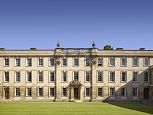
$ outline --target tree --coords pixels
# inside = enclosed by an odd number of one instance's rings
[[[105,45],[104,48],[104,50],[113,50],[113,46],[112,48],[111,45]]]

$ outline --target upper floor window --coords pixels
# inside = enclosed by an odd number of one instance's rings
[[[88,82],[90,81],[90,72],[88,71],[87,70],[86,75],[85,81]]]
[[[38,60],[38,66],[43,66],[43,59],[41,58],[39,59]]]
[[[38,72],[38,82],[43,82],[43,72]]]
[[[144,75],[144,80],[145,82],[149,82],[149,72],[145,72]]]
[[[20,66],[20,59],[16,59],[15,67],[16,66]]]
[[[20,97],[20,88],[15,88],[15,95],[16,97]]]
[[[38,96],[42,97],[43,95],[43,88],[38,88]]]
[[[74,80],[79,80],[79,73],[80,72],[76,71],[74,73]]]
[[[121,66],[126,67],[124,66],[128,66],[126,65],[127,63],[127,59],[125,58],[121,58]]]
[[[79,64],[79,60],[78,59],[74,59],[74,66],[78,66]]]
[[[5,72],[4,75],[4,82],[9,82],[9,72]]]
[[[138,96],[138,88],[133,88],[133,96]]]
[[[135,67],[139,66],[138,65],[138,58],[133,58],[132,66],[133,65]]]
[[[102,66],[103,64],[102,59],[100,57],[98,60],[98,66]]]
[[[126,96],[126,88],[121,88],[121,96]]]
[[[110,58],[109,62],[110,66],[115,66],[115,58]]]
[[[15,82],[20,82],[20,72],[16,72],[15,75]]]
[[[138,72],[133,72],[133,80],[134,82],[138,82]]]
[[[103,78],[102,79],[103,76],[103,72],[99,71],[98,72],[98,82],[102,82]]]
[[[9,66],[9,59],[5,59],[4,62],[4,66]]]
[[[27,66],[32,66],[32,60],[33,59],[29,58],[27,60]]]
[[[62,62],[62,66],[67,66],[67,59],[63,59]]]
[[[54,78],[55,73],[54,72],[50,72],[50,82],[54,82],[55,76]]]
[[[109,81],[111,82],[115,82],[115,72],[110,72],[110,77]]]
[[[146,58],[148,57],[144,58],[144,64],[143,62],[144,66],[150,66],[150,58]]]
[[[32,73],[31,72],[27,72],[27,77],[26,81],[28,82],[32,82]]]
[[[67,73],[66,72],[62,72],[62,82],[66,82],[67,80]]]
[[[54,59],[50,59],[50,66],[55,66],[55,60]]]
[[[90,66],[91,60],[90,59],[86,59],[86,66]]]
[[[126,82],[127,80],[127,72],[121,72],[121,82]]]
[[[110,88],[109,92],[109,96],[114,96],[115,94],[115,88],[113,87],[114,88]]]

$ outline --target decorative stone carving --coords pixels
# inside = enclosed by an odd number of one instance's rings
[[[60,65],[60,61],[56,61],[56,64],[59,65]]]
[[[82,86],[81,82],[76,79],[70,82],[70,86]]]

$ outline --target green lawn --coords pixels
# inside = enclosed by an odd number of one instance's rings
[[[94,103],[90,102],[84,103],[58,103],[54,102],[48,103],[30,103],[26,102],[22,103],[15,103],[11,102],[9,103],[0,103],[0,115],[103,115],[101,114],[108,115],[142,115],[153,114],[153,104],[149,104],[133,103]]]

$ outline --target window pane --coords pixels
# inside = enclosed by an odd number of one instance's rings
[[[137,72],[133,72],[133,81],[136,82],[138,81],[138,73]]]
[[[114,58],[110,58],[110,66],[115,66],[115,59]]]
[[[77,80],[78,82],[78,72],[74,72],[74,80]]]
[[[20,82],[20,72],[16,72],[16,82]]]
[[[55,64],[55,63],[54,59],[50,59],[50,66],[54,66]]]
[[[78,59],[74,59],[74,66],[78,66]]]
[[[86,66],[90,66],[90,62],[91,64],[90,60],[91,59],[86,59]]]
[[[50,88],[50,96],[54,96],[55,95],[54,92],[54,88]]]
[[[62,96],[67,96],[66,88],[62,88]]]
[[[63,59],[63,66],[67,66],[67,59]]]
[[[102,82],[102,72],[98,71],[98,82]]]
[[[38,96],[43,96],[43,88],[39,88],[38,91]]]
[[[9,59],[5,59],[5,65],[3,66],[9,66]]]
[[[27,96],[31,97],[32,96],[32,92],[31,88],[27,88]]]
[[[20,95],[20,88],[16,88],[16,93],[15,91],[16,95],[15,96],[19,97]]]
[[[98,66],[102,66],[102,59],[98,59]]]
[[[86,96],[90,96],[90,88],[86,88]]]
[[[90,80],[90,72],[86,72],[86,82],[89,82]]]
[[[54,82],[54,72],[50,72],[50,82]]]
[[[16,59],[16,66],[20,66],[20,59]]]

